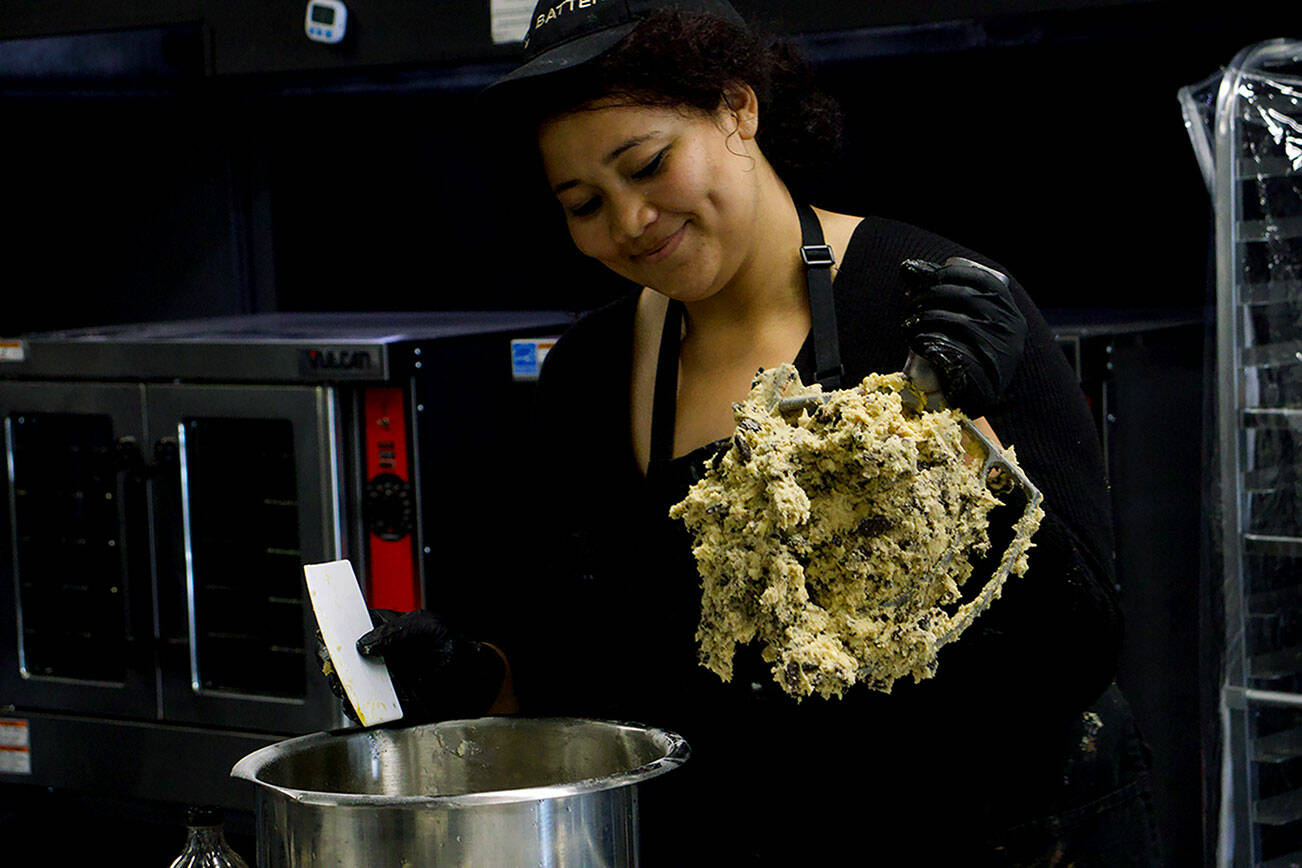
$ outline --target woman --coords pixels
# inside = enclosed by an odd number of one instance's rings
[[[639,288],[580,321],[549,354],[538,389],[549,470],[546,540],[561,544],[544,579],[533,570],[513,595],[524,602],[518,630],[502,638],[522,712],[636,720],[679,731],[694,748],[686,767],[643,788],[643,839],[648,864],[933,864],[955,857],[974,864],[1151,864],[1140,747],[1111,684],[1122,626],[1113,596],[1111,529],[1102,463],[1090,417],[1068,365],[1030,299],[999,265],[943,238],[901,223],[807,208],[802,185],[836,140],[836,113],[789,51],[757,38],[723,0],[680,2],[543,1],[530,26],[525,63],[489,92],[493,112],[523,125],[576,246]],[[796,702],[780,690],[753,648],[741,653],[729,684],[697,665],[694,637],[701,595],[685,530],[666,516],[733,428],[731,404],[745,396],[756,370],[794,361],[805,381],[847,388],[869,373],[901,370],[910,347],[933,363],[950,401],[1016,448],[1022,467],[1045,493],[1046,515],[1027,572],[959,641],[941,651],[937,677],[883,694],[855,688],[842,700]],[[457,708],[427,708],[429,716],[481,711],[504,675],[499,656],[449,634],[431,613],[411,613],[363,637],[362,648],[385,656],[409,695],[450,695],[439,679],[477,686],[482,695]]]

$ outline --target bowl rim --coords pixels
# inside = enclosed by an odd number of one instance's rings
[[[269,790],[298,803],[309,805],[384,808],[465,808],[552,800],[583,795],[635,785],[673,770],[688,760],[691,752],[686,740],[675,732],[634,722],[575,717],[527,717],[504,715],[451,720],[406,727],[387,725],[365,728],[350,728],[314,733],[283,740],[254,751],[239,760],[231,769],[230,776],[257,783],[260,793]],[[608,775],[549,785],[449,795],[393,795],[331,792],[296,788],[272,783],[259,778],[259,773],[271,763],[289,755],[342,739],[353,740],[401,730],[453,728],[469,724],[488,728],[525,725],[577,726],[594,724],[604,728],[634,730],[664,744],[664,755],[638,767]]]

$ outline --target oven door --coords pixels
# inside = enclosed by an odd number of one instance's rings
[[[305,589],[302,565],[341,558],[340,459],[335,391],[323,387],[149,385],[145,404],[157,453],[165,458],[154,482],[154,524],[157,536],[162,706],[165,720],[276,732],[301,732],[331,727],[342,719],[315,657],[315,623]]]
[[[147,463],[140,446],[148,441],[142,412],[143,392],[139,385],[0,382],[0,422],[3,426],[4,490],[0,503],[4,530],[0,561],[0,698],[16,707],[150,718],[156,716],[155,655],[146,486]]]

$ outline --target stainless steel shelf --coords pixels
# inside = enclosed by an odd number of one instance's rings
[[[1247,604],[1247,614],[1254,617],[1276,615],[1280,610],[1292,607],[1302,607],[1302,586],[1290,586],[1290,587],[1264,591],[1249,595],[1246,600]]]
[[[1275,858],[1265,862],[1261,862],[1257,863],[1258,868],[1302,868],[1302,850],[1288,855]]]
[[[1245,553],[1251,555],[1268,555],[1288,557],[1302,557],[1302,537],[1269,535],[1263,534],[1243,534]]]
[[[1252,408],[1243,410],[1243,424],[1246,429],[1284,429],[1298,431],[1302,431],[1302,408],[1284,407],[1280,408]]]
[[[1288,341],[1279,343],[1263,344],[1244,348],[1242,352],[1242,361],[1245,367],[1275,367],[1302,363],[1302,341]]]
[[[1280,826],[1295,822],[1302,819],[1302,790],[1294,790],[1282,794],[1258,800],[1255,805],[1256,821],[1259,825]]]
[[[1241,303],[1245,305],[1258,305],[1297,301],[1302,295],[1302,281],[1292,281],[1284,280],[1249,284],[1245,284],[1240,287],[1240,295]]]
[[[1246,472],[1242,476],[1244,486],[1247,493],[1257,493],[1271,491],[1283,485],[1293,485],[1301,481],[1297,472],[1292,466],[1269,466]]]
[[[1249,677],[1255,680],[1276,680],[1293,676],[1302,673],[1302,647],[1290,647],[1251,656],[1248,661]]]
[[[1253,758],[1255,762],[1266,763],[1279,763],[1302,756],[1302,727],[1286,730],[1264,737],[1256,739],[1253,745]]]
[[[1238,175],[1239,180],[1264,180],[1289,177],[1298,174],[1292,168],[1288,160],[1282,157],[1272,156],[1263,156],[1253,163],[1244,163]]]
[[[1302,217],[1292,217],[1242,221],[1238,225],[1238,232],[1239,236],[1237,240],[1240,244],[1247,243],[1289,239],[1302,238]]]

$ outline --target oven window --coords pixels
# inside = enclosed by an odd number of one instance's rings
[[[292,698],[306,695],[305,637],[299,528],[299,502],[292,421],[284,419],[189,418],[183,419],[184,441],[183,476],[187,508],[187,540],[193,578],[192,615],[195,657],[199,686],[203,690]]]
[[[10,445],[9,464],[20,633],[20,664],[25,675],[122,684],[126,679],[127,615],[118,483],[112,420],[108,415],[48,413],[11,413],[4,419]]]

